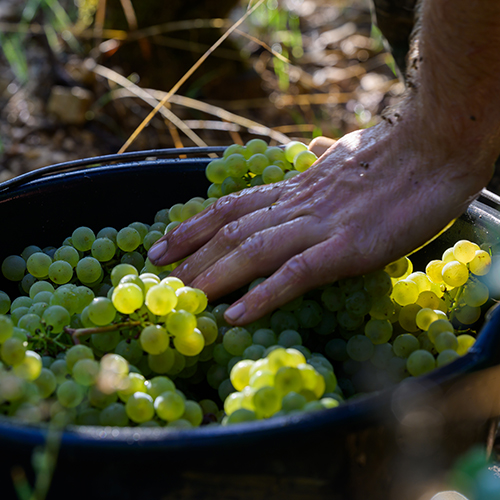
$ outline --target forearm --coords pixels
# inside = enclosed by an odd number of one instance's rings
[[[423,124],[431,129],[439,145],[450,150],[459,147],[474,154],[473,166],[478,174],[488,176],[491,172],[490,167],[500,152],[500,2],[484,0],[423,0],[420,6],[420,29],[417,39],[418,46],[410,62],[410,83],[409,100],[415,107],[415,112],[420,115]]]

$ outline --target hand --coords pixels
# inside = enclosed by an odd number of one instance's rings
[[[484,185],[484,177],[471,170],[467,158],[457,157],[459,148],[442,148],[436,138],[427,136],[417,121],[407,120],[391,124],[384,122],[374,127],[349,134],[332,146],[309,170],[286,181],[245,190],[222,198],[203,212],[182,224],[159,240],[148,254],[155,265],[165,265],[191,255],[171,273],[189,284],[205,291],[210,300],[214,300],[262,276],[269,276],[266,281],[251,290],[226,311],[226,319],[232,324],[241,325],[251,322],[313,288],[346,277],[363,274],[379,269],[424,243],[462,212]]]

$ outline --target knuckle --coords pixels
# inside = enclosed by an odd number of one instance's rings
[[[290,276],[291,281],[298,282],[304,282],[309,279],[314,275],[314,271],[306,258],[303,253],[299,253],[290,259],[287,263],[285,268],[285,272]]]
[[[242,251],[244,252],[245,256],[248,260],[253,260],[257,261],[264,257],[263,252],[262,252],[265,247],[264,236],[260,233],[255,233],[246,239],[241,246]]]
[[[240,226],[237,220],[229,223],[220,229],[218,237],[219,240],[224,247],[234,248],[241,243],[241,233]]]

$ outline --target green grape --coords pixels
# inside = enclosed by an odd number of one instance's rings
[[[445,264],[442,270],[442,274],[443,280],[445,284],[454,287],[459,287],[463,285],[467,282],[469,276],[469,272],[467,266],[459,261],[454,260]]]
[[[415,303],[418,298],[419,293],[419,289],[417,284],[413,281],[406,279],[395,282],[393,288],[392,297],[395,302],[400,305],[403,306]]]
[[[47,255],[42,252],[36,252],[29,257],[26,263],[26,268],[28,272],[32,275],[37,278],[45,278],[48,274],[49,268],[52,263],[52,259]]]
[[[302,378],[301,371],[297,368],[289,366],[281,366],[277,371],[275,375],[274,382],[274,387],[278,394],[282,396],[292,391],[298,392],[304,387],[304,382]],[[263,388],[256,392],[258,392],[265,388]]]
[[[11,281],[20,281],[23,279],[26,269],[26,261],[20,256],[12,255],[5,258],[2,263],[2,272],[5,277],[6,278]]]
[[[282,404],[282,409],[286,412],[291,412],[298,411],[303,409],[307,402],[306,398],[301,394],[293,391],[283,396],[281,404]]]
[[[51,364],[50,369],[56,378],[57,385],[59,385],[67,379],[66,376],[69,374],[67,366],[67,363],[65,359],[57,359]]]
[[[110,239],[116,246],[116,239],[118,231],[113,227],[105,227],[98,232],[96,236],[98,238],[106,238]]]
[[[450,350],[444,350],[440,352],[436,359],[436,363],[437,367],[440,367],[448,364],[452,362],[456,359],[460,357],[460,355],[454,350],[448,349]]]
[[[438,353],[441,353],[442,351],[451,349],[456,351],[458,347],[458,341],[454,333],[448,331],[444,331],[438,335],[435,339],[434,346]]]
[[[43,367],[42,368],[39,375],[34,382],[38,388],[40,395],[43,399],[47,399],[53,394],[57,387],[57,380],[55,374],[49,368]]]
[[[423,309],[420,305],[413,303],[402,307],[399,313],[398,320],[400,325],[405,331],[410,332],[414,332],[418,331],[419,327],[416,321],[417,314]]]
[[[373,297],[372,302],[372,306],[369,312],[370,316],[374,319],[389,319],[393,316],[395,312],[395,308],[394,303],[386,294],[381,297]]]
[[[72,233],[71,240],[74,247],[81,252],[85,252],[91,250],[92,245],[96,238],[94,232],[90,228],[82,226],[78,228]]]
[[[128,225],[128,227],[130,227],[136,230],[139,234],[141,239],[141,243],[142,243],[144,238],[148,232],[149,230],[147,225],[141,222],[134,222]]]
[[[365,335],[369,338],[374,345],[383,344],[389,341],[392,336],[393,328],[391,323],[387,320],[370,319],[365,325],[364,331]]]
[[[130,364],[135,365],[142,357],[144,352],[140,344],[137,340],[128,338],[120,341],[114,349],[114,353],[122,357],[130,363]]]
[[[143,375],[131,371],[123,380],[120,389],[117,393],[120,400],[126,403],[129,398],[133,394],[137,392],[147,392],[146,383],[146,379]]]
[[[337,286],[329,286],[323,291],[321,296],[321,300],[325,308],[330,311],[335,312],[340,311],[344,307],[345,301],[345,295],[343,291]]]
[[[54,286],[50,283],[46,281],[37,281],[37,282],[33,284],[29,291],[29,298],[34,299],[37,294],[42,291],[47,291],[53,293],[54,293]]]
[[[274,387],[262,387],[255,391],[253,398],[253,403],[255,407],[255,412],[258,418],[269,418],[281,409],[281,402],[282,396],[278,389]],[[297,369],[291,368],[289,370],[295,370]],[[277,378],[280,372],[277,373]],[[284,370],[285,368],[280,369]]]
[[[456,350],[457,353],[461,356],[465,355],[474,344],[476,339],[470,335],[466,334],[462,334],[457,336],[458,346]]]
[[[16,326],[18,325],[19,321],[24,315],[28,313],[29,309],[30,308],[26,307],[22,306],[23,307],[19,307],[11,313],[11,318],[13,322]]]
[[[94,292],[89,288],[85,286],[78,286],[72,291],[76,297],[76,313],[81,314],[84,308],[88,306],[93,300],[95,296]]]
[[[428,330],[431,324],[435,321],[439,319],[439,315],[433,310],[429,308],[421,308],[416,315],[416,324],[421,330],[426,331]]]
[[[364,288],[373,298],[379,297],[390,294],[392,290],[392,282],[390,276],[384,270],[379,270],[368,274],[364,276]]]
[[[265,155],[261,153],[257,153],[249,158],[247,161],[247,166],[248,164],[249,171],[256,175],[261,175],[266,167],[268,167],[270,163],[269,158]]]
[[[98,362],[93,359],[78,359],[73,366],[72,372],[72,376],[75,382],[76,382],[82,386],[88,387],[96,383],[99,372],[100,367]]]
[[[32,313],[28,313],[19,319],[17,326],[29,332],[33,335],[37,333],[37,330],[42,332],[43,327],[41,322],[41,318],[37,315]]]
[[[170,372],[173,368],[176,361],[176,352],[174,349],[168,348],[160,354],[148,354],[147,358],[148,362],[148,365],[153,372],[160,374],[165,374]]]
[[[264,354],[265,349],[263,345],[252,344],[252,345],[246,348],[242,355],[243,359],[248,359],[256,361],[257,360],[261,358]]]
[[[101,426],[125,427],[129,425],[129,419],[126,410],[125,406],[121,403],[113,402],[101,410],[99,417],[99,421]]]
[[[286,144],[284,152],[285,153],[285,157],[288,162],[293,163],[294,159],[299,153],[303,151],[307,151],[307,146],[304,144],[300,142],[296,141],[292,141],[287,144]]]
[[[468,305],[464,305],[464,306],[457,310],[455,316],[458,321],[465,325],[470,325],[474,323],[479,320],[481,313],[481,309],[478,307],[472,307]]]
[[[140,287],[132,283],[124,283],[126,284],[121,284],[115,287],[112,294],[112,302],[117,311],[124,314],[130,314],[139,309],[142,305],[144,301],[143,293]]]
[[[288,329],[289,330],[284,330],[279,334],[278,341],[278,345],[286,348],[291,347],[295,345],[302,345],[302,338],[298,332],[294,330]]]
[[[34,253],[38,252],[42,252],[42,250],[39,246],[33,245],[29,245],[28,247],[24,248],[24,249],[21,253],[21,257],[25,260],[27,261],[30,256]]]
[[[242,391],[250,383],[250,370],[254,364],[254,360],[247,360],[238,361],[230,370],[230,380],[234,388],[238,391]]]
[[[175,292],[177,299],[177,309],[181,309],[189,312],[195,314],[199,308],[200,304],[198,297],[198,293],[192,287],[184,287],[178,288]]]
[[[94,360],[94,354],[91,348],[82,344],[71,347],[66,353],[66,357],[65,359],[68,372],[72,373],[74,365],[77,361],[85,359]]]
[[[212,319],[208,317],[197,317],[197,327],[200,331],[204,337],[205,345],[209,345],[215,342],[217,338],[218,334],[218,330],[216,322]]]
[[[325,389],[329,392],[334,391],[337,385],[337,381],[332,369],[322,365],[318,365],[314,367],[304,363],[298,366],[303,382],[304,390],[300,393],[309,398],[304,391],[310,391],[312,399],[321,397],[325,393]]]
[[[336,314],[327,310],[322,310],[322,318],[320,323],[313,328],[314,332],[320,335],[325,335],[323,336],[329,335],[334,333],[337,327],[338,323],[336,318]]]
[[[239,392],[234,392],[227,397],[224,402],[224,411],[228,417],[229,416],[241,408],[241,404],[243,399],[243,393]]]
[[[279,147],[274,146],[272,147],[268,147],[264,154],[268,159],[270,163],[274,163],[276,161],[283,161],[283,162],[287,161],[286,159],[284,150]]]
[[[436,366],[436,361],[433,355],[427,351],[423,350],[417,349],[410,354],[407,360],[407,369],[410,374],[414,376],[419,376],[429,372],[433,370]]]
[[[110,275],[112,284],[115,287],[117,287],[123,277],[129,275],[133,275],[138,276],[139,273],[135,267],[129,264],[117,264],[112,270]]]
[[[184,221],[203,211],[204,208],[202,202],[195,200],[191,200],[184,204],[181,210],[181,217],[182,221]]]
[[[148,251],[153,245],[155,243],[164,235],[166,226],[163,230],[164,231],[153,230],[149,232],[148,233],[144,238],[143,245],[145,250]]]
[[[370,357],[370,362],[377,368],[382,369],[386,369],[390,361],[395,355],[391,345],[388,343],[381,344],[375,345],[374,352],[371,358]]]
[[[158,221],[152,224],[149,228],[148,233],[156,231],[157,232],[161,232],[159,233],[163,234],[165,230],[167,225],[170,221],[168,218],[168,211],[169,210],[165,209],[167,212],[167,217],[166,222],[160,221]],[[144,240],[143,243],[144,245]]]
[[[441,261],[442,260],[443,260],[445,264],[452,261],[456,260],[453,253],[453,248],[449,248],[443,252]]]
[[[360,290],[351,293],[346,296],[345,303],[345,307],[347,311],[351,314],[355,316],[365,316],[370,311],[372,302],[369,294],[364,290]]]
[[[425,272],[428,277],[433,283],[438,284],[443,283],[442,270],[445,264],[445,262],[441,260],[432,260],[426,265]]]
[[[216,363],[222,366],[227,366],[230,360],[233,356],[233,355],[228,352],[224,347],[225,346],[221,343],[215,345],[213,353],[213,358]]]
[[[263,185],[265,184],[262,178],[262,175],[257,175],[250,179],[250,187],[253,187]]]
[[[475,256],[475,252],[481,248],[476,244],[467,240],[460,240],[454,244],[453,249],[453,254],[455,259],[460,262],[466,264],[472,261]]]
[[[25,355],[20,363],[15,364],[13,367],[13,373],[18,377],[22,379],[30,382],[36,380],[39,376],[41,372],[42,368],[42,362],[41,358],[39,354],[35,352],[30,350],[26,350]]]
[[[21,281],[21,285],[22,289],[25,293],[29,293],[29,291],[31,287],[37,280],[35,277],[30,274],[26,274],[22,279]]]
[[[226,162],[222,159],[215,159],[210,162],[205,169],[205,173],[207,178],[211,183],[220,185],[229,175],[226,165]]]
[[[69,325],[70,321],[70,315],[68,311],[63,307],[59,305],[52,305],[43,312],[42,319],[50,328],[52,333],[58,333],[62,332],[65,326]]]
[[[175,290],[166,284],[160,284],[152,286],[147,292],[146,295],[145,303],[149,310],[154,314],[162,316],[170,313],[177,305],[178,299]]]
[[[229,194],[240,191],[246,188],[246,182],[242,178],[236,177],[227,177],[221,185],[221,192],[223,196],[229,195]]]
[[[210,196],[202,203],[203,209],[204,209],[208,207],[217,201],[218,197],[210,197]]]
[[[348,360],[349,356],[346,349],[347,343],[344,339],[334,338],[329,341],[325,346],[324,352],[328,357],[334,361],[338,361],[340,362]]]
[[[2,344],[8,339],[12,337],[14,330],[14,325],[10,317],[0,313],[0,344]]]
[[[32,304],[32,300],[30,297],[22,296],[18,297],[12,301],[11,308],[11,313],[15,311],[18,307],[27,307],[29,308]]]
[[[241,178],[247,173],[248,169],[247,162],[246,158],[242,154],[235,153],[225,158],[225,164],[227,172],[230,177],[237,178]]]
[[[91,334],[91,342],[94,347],[99,351],[106,352],[113,351],[116,347],[120,341],[120,336],[119,332],[116,331],[106,332]]]
[[[125,227],[118,231],[116,245],[122,250],[126,252],[131,252],[135,250],[141,243],[141,238],[139,232],[135,229],[131,227]]]
[[[222,195],[221,184],[217,183],[212,183],[209,187],[207,191],[207,196],[210,198],[214,198],[219,199]]]
[[[127,416],[135,423],[142,423],[150,420],[155,416],[155,411],[153,399],[150,395],[143,392],[136,392],[127,399],[125,407]]]
[[[80,404],[83,400],[85,394],[83,388],[79,384],[72,380],[67,380],[57,387],[56,393],[58,402],[65,408],[74,408]]]
[[[116,247],[112,240],[106,237],[98,238],[93,242],[91,249],[91,255],[100,262],[106,262],[110,260],[114,257],[116,251]]]
[[[200,426],[203,420],[203,411],[200,405],[196,402],[188,399],[185,403],[185,407],[184,412],[181,418],[182,420],[186,420],[190,422],[193,427],[197,427]]]
[[[166,421],[172,421],[181,418],[185,409],[185,403],[183,398],[175,392],[168,391],[159,395],[154,401],[154,408],[159,418]]]
[[[165,329],[159,325],[147,325],[141,332],[139,339],[142,349],[150,354],[160,354],[169,348],[170,339]]]
[[[387,372],[389,377],[392,382],[397,383],[403,380],[408,376],[407,365],[407,358],[402,358],[398,356],[395,356],[389,360],[387,367]]]
[[[96,408],[86,408],[79,411],[76,418],[76,424],[79,425],[96,426],[100,425],[100,410]]]
[[[347,330],[355,330],[363,325],[364,321],[364,316],[355,316],[351,314],[346,310],[342,310],[337,312],[337,320],[339,325]]]
[[[279,166],[275,165],[268,165],[263,171],[261,175],[263,180],[264,184],[270,184],[278,182],[284,180],[284,172]]]
[[[258,154],[256,153],[261,153],[261,154],[265,153],[268,147],[268,145],[264,140],[260,139],[252,139],[247,142],[245,146],[245,151],[251,155]]]
[[[90,284],[95,282],[99,279],[102,274],[102,269],[100,264],[98,260],[92,257],[85,257],[79,261],[76,267],[76,273],[79,280],[84,284],[88,283]]]
[[[418,339],[414,336],[410,334],[401,334],[394,339],[393,345],[393,349],[396,356],[403,358],[408,358],[412,352],[419,349],[419,343]]]
[[[226,332],[223,338],[223,346],[228,352],[234,356],[240,356],[244,351],[248,347],[253,344],[252,336],[247,330],[242,327],[233,327]]]
[[[10,298],[6,292],[0,291],[0,315],[8,313],[9,310],[11,305],[11,302]]]
[[[372,342],[369,338],[364,335],[355,335],[351,337],[347,343],[346,349],[348,354],[351,359],[358,361],[365,361],[369,359],[373,354],[374,350],[374,346]]]
[[[80,256],[77,249],[71,246],[63,246],[56,250],[53,258],[54,262],[62,260],[69,263],[74,269],[80,260]]]
[[[315,301],[311,300],[304,300],[300,306],[295,313],[299,323],[299,326],[305,328],[313,328],[317,326],[321,323],[323,312],[322,306]],[[284,316],[287,313],[278,311]],[[287,329],[297,329],[292,327]],[[273,316],[271,322],[273,325]]]
[[[90,320],[95,324],[99,326],[103,326],[112,323],[116,315],[116,310],[113,305],[112,301],[107,298],[103,297],[94,298],[88,306],[88,312]]]
[[[205,345],[204,338],[201,332],[195,327],[192,332],[186,335],[175,336],[173,342],[175,347],[178,352],[186,356],[195,356],[199,354],[203,349]]]
[[[474,259],[469,263],[469,268],[471,273],[475,275],[482,276],[487,275],[491,267],[492,263],[491,257],[489,253],[483,250],[476,250]]]
[[[133,251],[131,252],[127,252],[123,254],[120,260],[121,263],[126,264],[132,265],[138,271],[142,270],[145,266],[145,260],[143,256],[137,251]]]
[[[225,158],[230,155],[236,153],[242,154],[245,152],[245,148],[243,145],[237,144],[233,144],[229,146],[224,150],[223,157]]]
[[[431,323],[427,331],[428,337],[431,342],[434,343],[436,339],[439,334],[445,331],[454,332],[453,324],[447,320],[443,319],[439,319]]]
[[[479,307],[483,305],[488,301],[489,295],[489,291],[488,287],[481,282],[477,281],[473,281],[469,280],[466,284],[461,297],[465,304],[471,307]]]
[[[282,310],[278,310],[272,314],[270,322],[270,328],[278,334],[287,329],[298,330],[299,326],[299,321],[295,314],[293,313]],[[318,317],[318,309],[310,304],[305,306],[302,316],[302,319],[316,325],[321,321],[321,316]],[[304,305],[303,301],[302,305]]]
[[[162,279],[160,283],[167,286],[171,287],[176,292],[179,288],[184,287],[184,283],[178,278],[170,276],[166,277],[167,278]]]
[[[229,415],[222,420],[222,425],[230,425],[254,421],[258,419],[254,411],[243,408],[239,408]]]
[[[383,270],[392,278],[401,278],[405,275],[410,274],[413,267],[410,260],[406,257],[402,257],[396,261],[386,266]]]
[[[301,173],[295,170],[288,170],[290,171],[286,172],[285,171],[284,180],[287,180],[295,176],[300,174]]]
[[[304,172],[314,164],[318,158],[312,151],[306,151],[308,150],[299,152],[293,159],[293,164],[296,170],[300,172]]]
[[[191,334],[197,326],[196,318],[193,314],[186,311],[180,310],[176,310],[169,314],[167,318],[166,325],[167,329],[169,333],[176,337],[186,336]]]

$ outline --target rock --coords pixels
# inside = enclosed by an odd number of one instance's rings
[[[86,122],[86,114],[90,107],[93,101],[93,94],[89,91],[80,87],[73,87],[53,86],[47,107],[48,112],[56,116],[58,120],[66,124],[71,124],[80,125]]]

